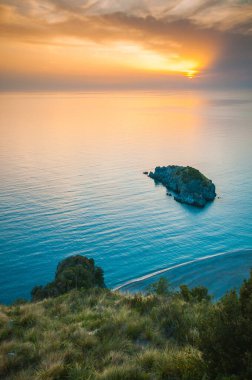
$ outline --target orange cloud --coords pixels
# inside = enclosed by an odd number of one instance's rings
[[[70,2],[65,0],[47,0],[42,3],[37,0],[25,0],[21,3],[16,0],[0,0],[0,16],[1,52],[0,73],[7,78],[23,77],[57,78],[70,80],[78,77],[83,82],[103,82],[136,80],[137,75],[144,78],[178,75],[192,77],[197,74],[202,74],[214,64],[221,54],[225,40],[225,35],[217,29],[231,29],[243,25],[243,32],[250,15],[250,7],[234,5],[227,7],[223,2],[197,1],[170,1],[167,7],[167,1],[160,0],[110,1],[74,0]],[[216,9],[220,10],[218,17],[214,17]],[[209,12],[203,13],[203,3]],[[238,6],[239,10],[236,16],[234,11]]]

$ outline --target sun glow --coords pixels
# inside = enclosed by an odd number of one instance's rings
[[[178,46],[173,49],[168,48],[155,50],[133,41],[105,41],[100,42],[84,41],[77,38],[65,38],[59,37],[49,43],[41,44],[17,42],[8,43],[7,41],[0,46],[5,58],[0,63],[0,71],[12,77],[19,75],[22,79],[20,83],[27,83],[30,77],[32,82],[41,83],[54,81],[65,86],[81,85],[86,86],[111,86],[118,83],[131,83],[134,88],[135,82],[154,81],[161,78],[173,81],[183,79],[193,79],[207,67],[211,61],[211,54],[206,50],[201,49],[200,53],[192,44],[192,50],[187,47]],[[19,64],[16,66],[17,56]]]
[[[197,70],[188,70],[185,74],[185,75],[188,79],[192,79],[196,77],[195,76],[199,73],[198,72]]]
[[[117,59],[121,59],[121,62],[125,65],[133,67],[142,71],[146,71],[167,74],[180,74],[185,76],[191,79],[195,77],[199,70],[203,65],[200,65],[199,61],[195,59],[184,58],[182,54],[176,53],[164,53],[162,54],[154,51],[148,50],[141,46],[133,44],[129,45],[121,43],[123,44],[116,44],[114,47],[116,54]]]

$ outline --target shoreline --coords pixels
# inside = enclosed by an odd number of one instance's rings
[[[232,258],[232,263],[233,260],[238,261],[242,259],[241,256],[250,254],[249,259],[251,258],[251,260],[242,260],[244,266],[248,267],[248,271],[251,265],[252,266],[252,249],[248,247],[248,249],[223,252],[211,255],[204,256],[193,260],[187,261],[170,266],[161,269],[127,281],[112,288],[112,291],[127,291],[132,292],[143,291],[144,286],[146,286],[158,279],[164,274],[171,272],[175,272],[182,269],[189,267],[187,274],[181,273],[184,280],[188,277],[186,282],[194,281],[190,276],[190,268],[193,273],[194,266],[203,263],[203,266],[209,262],[215,259],[219,259]],[[215,263],[211,263],[211,268],[214,273],[222,268],[218,267],[219,262]],[[172,281],[171,279],[171,285],[178,282],[178,280],[182,276],[177,273],[177,280],[176,277],[176,272]],[[201,276],[201,279],[205,277],[207,280],[207,272]],[[225,266],[226,273],[227,271],[226,262],[221,264]],[[229,280],[229,276],[227,274],[226,278],[227,282]],[[250,262],[250,265],[246,265],[246,261]],[[239,287],[241,283],[239,283],[234,287]],[[229,289],[223,289],[223,293]],[[201,274],[199,268],[196,269]],[[245,272],[242,277],[246,276]],[[170,279],[167,275],[167,279],[170,280]],[[148,280],[154,280],[149,282]],[[231,287],[229,290],[233,289]],[[199,281],[196,282],[199,284]]]

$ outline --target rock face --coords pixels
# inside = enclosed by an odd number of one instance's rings
[[[211,180],[206,177],[198,170],[189,166],[185,167],[181,166],[170,165],[165,167],[156,167],[154,172],[149,172],[149,177],[153,179],[158,182],[162,183],[165,187],[175,193],[174,199],[179,202],[191,205],[198,207],[204,207],[206,203],[215,199],[216,195],[215,186]]]

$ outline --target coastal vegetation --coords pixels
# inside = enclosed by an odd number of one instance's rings
[[[100,267],[95,266],[94,260],[78,255],[67,258],[58,265],[56,272],[54,281],[50,283],[45,286],[37,286],[33,288],[32,293],[32,300],[35,301],[41,300],[45,298],[58,296],[67,292],[73,289],[88,289],[98,287],[105,287],[103,271]]]
[[[10,306],[0,306],[0,378],[8,380],[171,380],[248,380],[252,378],[252,271],[249,279],[244,282],[239,292],[231,291],[217,302],[213,302],[205,287],[190,289],[184,284],[174,292],[164,278],[147,288],[146,293],[126,294],[111,291],[105,287],[102,272],[98,271],[98,280],[95,275],[98,269],[93,261],[78,256],[62,262],[58,267],[54,281],[50,286],[50,290],[55,285],[58,292],[60,280],[60,295],[33,292],[34,302],[20,301]]]

